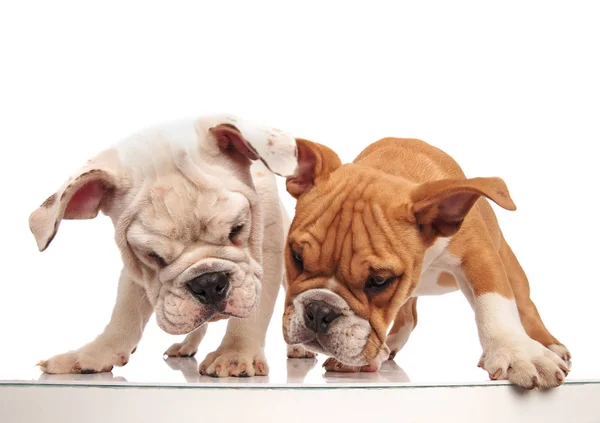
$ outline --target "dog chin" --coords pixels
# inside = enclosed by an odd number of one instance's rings
[[[365,356],[365,350],[368,343],[365,337],[364,342],[357,339],[357,336],[351,336],[354,343],[347,343],[342,340],[346,337],[337,333],[334,335],[317,335],[303,326],[288,320],[283,332],[285,342],[290,345],[301,344],[310,351],[324,354],[328,356],[334,357],[344,364],[352,366],[361,366],[369,363],[368,357]]]
[[[197,308],[194,312],[187,314],[171,315],[163,309],[156,309],[156,319],[160,328],[167,333],[173,335],[182,335],[190,333],[208,321],[217,320],[223,318],[219,313],[219,309],[212,307],[203,307],[201,308]]]
[[[193,331],[210,319],[196,319],[192,320],[189,324],[177,324],[177,325],[170,323],[163,319],[157,318],[157,322],[160,328],[165,332],[172,335],[184,335],[189,333]]]
[[[369,364],[370,360],[366,359],[362,353],[357,356],[348,356],[344,354],[337,354],[333,352],[325,346],[315,338],[313,341],[301,343],[310,351],[323,354],[335,358],[342,363],[349,366],[361,366]]]

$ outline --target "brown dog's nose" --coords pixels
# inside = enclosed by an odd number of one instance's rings
[[[306,327],[317,333],[325,333],[329,330],[329,325],[337,318],[341,315],[337,309],[322,301],[312,301],[305,304],[304,319]]]
[[[209,305],[216,305],[225,298],[229,284],[229,278],[227,274],[223,272],[215,272],[211,273],[206,273],[193,279],[187,283],[189,289],[192,293],[202,304]]]

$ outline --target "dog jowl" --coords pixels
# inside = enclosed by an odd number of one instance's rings
[[[63,219],[92,219],[101,211],[112,219],[115,230],[115,239],[123,260],[117,298],[111,319],[104,332],[90,343],[75,351],[53,357],[40,363],[43,370],[50,373],[101,372],[126,363],[141,337],[145,325],[153,312],[161,329],[171,334],[187,334],[185,340],[168,349],[167,354],[173,356],[189,356],[195,353],[210,321],[233,317],[221,346],[200,365],[200,372],[217,376],[242,376],[263,375],[268,372],[264,351],[265,334],[283,273],[284,213],[280,207],[273,174],[292,175],[297,167],[295,138],[273,128],[254,125],[233,117],[214,116],[155,127],[136,134],[93,158],[30,216],[30,226],[40,250],[48,248]]]
[[[287,189],[297,200],[296,213],[290,228],[286,251],[287,292],[283,322],[284,336],[288,344],[301,344],[310,350],[333,356],[324,366],[330,371],[376,371],[383,360],[394,356],[407,340],[417,321],[416,304],[418,296],[441,294],[461,289],[473,308],[483,352],[479,365],[494,379],[507,379],[525,388],[558,386],[568,373],[569,352],[545,327],[530,297],[528,280],[501,232],[489,199],[505,209],[514,210],[515,206],[503,181],[498,178],[467,178],[454,160],[439,150],[419,140],[387,138],[368,146],[352,164],[343,164],[333,151],[321,145],[298,139],[298,173],[287,180]]]

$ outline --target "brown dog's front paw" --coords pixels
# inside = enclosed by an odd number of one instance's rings
[[[269,368],[262,348],[242,348],[238,349],[234,348],[225,348],[209,354],[204,361],[200,364],[199,373],[202,375],[214,377],[241,377],[264,376],[268,375]]]
[[[549,349],[559,356],[563,361],[567,362],[571,361],[572,356],[568,349],[565,346],[561,344],[553,344],[548,346],[548,350]]]
[[[318,354],[307,350],[305,347],[300,344],[296,344],[294,345],[287,345],[287,357],[296,359],[297,358],[301,359],[304,358],[315,358]]]
[[[347,373],[366,372],[377,372],[381,365],[381,361],[377,359],[367,365],[361,366],[354,366],[346,365],[334,358],[330,357],[324,362],[323,366],[326,371]]]
[[[530,338],[526,337],[504,345],[500,345],[484,353],[478,365],[488,372],[490,379],[495,380],[507,379],[514,384],[527,389],[539,388],[544,389],[558,386],[562,384],[569,371],[566,363],[557,354]]]
[[[37,364],[43,372],[51,374],[65,374],[69,373],[82,374],[87,374],[109,372],[113,369],[113,366],[124,366],[129,360],[129,352],[116,353],[107,348],[94,348],[92,346],[54,356],[47,360],[41,361]]]

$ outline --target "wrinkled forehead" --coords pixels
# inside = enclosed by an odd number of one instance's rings
[[[199,233],[214,231],[224,228],[228,229],[234,225],[243,224],[248,220],[250,211],[250,204],[248,199],[244,194],[223,188],[199,186],[188,180],[180,174],[173,173],[157,178],[153,183],[149,185],[135,217],[135,222],[146,229],[171,238],[184,240]]]
[[[391,176],[377,170],[363,167],[352,164],[346,164],[332,173],[327,179],[316,184],[313,188],[298,199],[290,235],[300,236],[302,233],[309,232],[318,238],[329,231],[334,227],[342,232],[351,229],[359,231],[367,226],[374,226],[390,230],[389,225],[394,226],[411,220],[410,209],[410,195],[411,183]]]
[[[314,201],[302,210],[297,221],[293,224],[288,239],[290,246],[296,251],[301,252],[305,268],[309,268],[313,273],[336,278],[348,284],[360,284],[372,273],[395,275],[402,274],[412,266],[411,258],[415,249],[421,247],[417,229],[411,223],[380,197],[356,196],[342,189],[334,192],[331,198],[324,197],[322,201]]]

